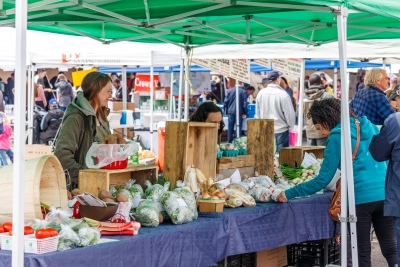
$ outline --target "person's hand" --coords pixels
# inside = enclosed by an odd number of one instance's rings
[[[246,118],[246,115],[244,113],[242,116],[242,119]]]
[[[210,92],[208,91],[204,91],[205,96],[206,95],[210,94]]]
[[[336,236],[335,239],[336,243],[340,245],[341,243],[341,236]]]
[[[287,197],[286,199],[285,193],[283,190],[278,196],[276,199],[277,202],[281,202],[283,203],[287,202]]]

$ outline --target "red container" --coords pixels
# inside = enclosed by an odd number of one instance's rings
[[[102,167],[100,168],[103,169],[125,169],[127,167],[128,163],[128,158],[125,160],[121,161],[117,161]]]

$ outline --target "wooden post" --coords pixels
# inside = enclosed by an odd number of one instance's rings
[[[247,143],[248,154],[255,156],[255,170],[261,175],[266,175],[273,179],[274,173],[274,120],[270,119],[251,119],[247,121],[248,128]]]
[[[169,179],[171,183],[171,188],[176,188],[176,180],[183,180],[185,172],[184,162],[186,157],[186,150],[187,136],[188,122],[181,122],[167,121],[166,124],[165,140],[164,153],[164,177]]]

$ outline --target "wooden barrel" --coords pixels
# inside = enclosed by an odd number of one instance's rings
[[[68,201],[67,196],[66,181],[64,172],[58,158],[52,155],[47,155],[45,156],[25,161],[24,198],[24,214],[25,220],[33,219],[36,218],[43,219],[41,208],[41,202],[47,205],[52,205],[58,208],[64,209],[67,208]],[[12,217],[13,201],[13,164],[0,167],[0,217]]]

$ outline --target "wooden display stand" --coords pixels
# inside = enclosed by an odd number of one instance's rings
[[[256,172],[261,175],[266,175],[272,178],[274,175],[274,120],[270,119],[249,119],[247,122],[248,127],[247,136],[247,154],[254,155],[254,168]]]
[[[131,179],[135,179],[137,184],[140,184],[143,188],[145,180],[149,180],[152,184],[156,183],[158,178],[158,173],[159,167],[154,165],[146,165],[130,164],[127,168],[123,169],[110,170],[102,169],[88,169],[79,171],[79,187],[82,192],[88,192],[96,196],[97,196],[99,189],[109,190],[110,185],[119,185],[124,184]]]
[[[175,188],[177,180],[183,180],[185,172],[187,167],[193,164],[202,171],[207,178],[212,177],[214,180],[216,176],[216,150],[218,131],[216,123],[192,122],[178,122],[166,121],[166,127],[164,153],[165,162],[164,171],[164,177],[170,180],[172,188]]]
[[[281,163],[289,165],[295,167],[300,167],[304,157],[305,153],[312,153],[317,157],[315,158],[320,159],[324,158],[324,151],[325,147],[323,146],[300,146],[298,147],[293,147],[281,148],[280,152],[279,161]]]

